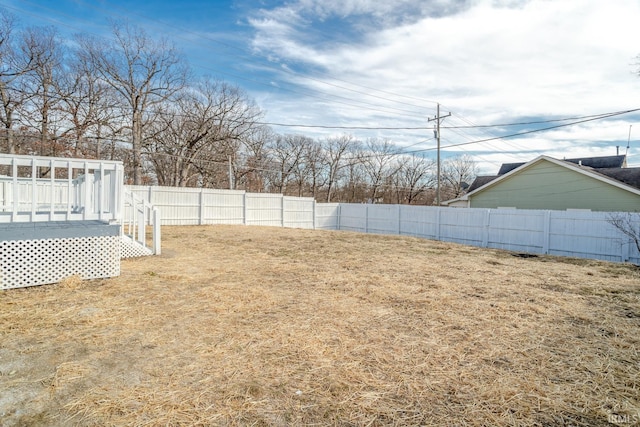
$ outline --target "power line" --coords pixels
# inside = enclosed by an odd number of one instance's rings
[[[441,129],[454,129],[477,128],[507,127],[514,126],[522,126],[536,124],[545,124],[550,123],[567,121],[574,120],[579,120],[591,118],[596,118],[604,114],[592,114],[594,115],[589,115],[573,117],[556,119],[552,119],[542,120],[523,122],[503,123],[483,125],[471,124],[464,126],[442,126]],[[458,115],[461,119],[467,121],[464,119]],[[638,111],[636,110],[630,110],[633,111]]]
[[[606,114],[583,120],[576,121],[569,123],[538,129],[520,132],[507,135],[472,141],[448,145],[440,148],[448,148],[476,144],[484,142],[503,139],[512,137],[525,135],[549,130],[559,128],[570,126],[577,124],[604,119],[634,112],[640,111],[640,107],[636,109],[634,109],[611,113]],[[404,154],[436,150],[435,147],[425,149],[412,151]]]
[[[525,122],[504,123],[496,124],[478,125],[474,124],[458,126],[440,126],[440,129],[477,129],[514,126],[537,124],[542,124],[569,121],[577,121],[574,123],[569,123],[568,125],[591,121],[582,119],[589,119],[596,120],[600,118],[605,118],[610,116],[640,111],[640,109],[627,110],[582,116]],[[295,123],[261,122],[259,124],[283,127],[318,128],[325,129],[345,129],[368,130],[432,130],[432,127],[421,126],[413,127],[378,127],[356,126],[340,126],[318,125]],[[491,136],[493,137],[480,141],[483,142],[498,139],[506,138],[509,136]],[[551,129],[558,127],[563,127],[564,125],[546,128],[540,130]],[[528,132],[524,132],[512,135],[526,134]],[[534,130],[528,133],[538,131]]]

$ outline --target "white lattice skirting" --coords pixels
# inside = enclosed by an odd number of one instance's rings
[[[71,275],[78,275],[85,279],[112,277],[120,275],[120,262],[121,246],[120,235],[114,236],[102,236],[24,240],[16,240],[0,241],[0,289],[8,289],[55,283]]]
[[[132,258],[137,257],[148,256],[153,255],[153,251],[145,246],[135,241],[128,236],[123,234],[122,241],[121,258]]]

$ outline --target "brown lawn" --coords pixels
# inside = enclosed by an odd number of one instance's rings
[[[57,285],[0,292],[0,425],[68,426],[141,425],[306,425],[372,426],[393,425],[565,425],[590,426],[640,421],[640,269],[629,265],[551,257],[519,258],[510,253],[411,238],[259,227],[214,226],[206,227],[163,227],[163,256],[124,261],[120,278],[82,282],[71,278]]]

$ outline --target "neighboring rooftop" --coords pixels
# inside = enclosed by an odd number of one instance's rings
[[[594,169],[594,172],[604,175],[628,185],[636,188],[640,189],[640,167],[634,167],[632,168],[608,168]]]
[[[612,156],[590,157],[586,158],[566,159],[562,159],[575,164],[579,164],[596,169],[611,168],[626,168],[626,155],[618,155],[616,156]]]
[[[490,182],[499,177],[500,176],[477,176],[476,178],[471,185],[467,190],[467,194],[468,193]]]

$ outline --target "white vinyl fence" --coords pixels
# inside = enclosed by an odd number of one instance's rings
[[[128,186],[129,190],[139,198],[153,205],[161,211],[161,225],[245,224],[250,225],[277,226],[295,228],[320,229],[338,229],[338,204],[316,204],[313,198],[304,198],[283,196],[279,194],[249,193],[243,191],[149,186]]]
[[[405,235],[491,248],[504,249],[513,251],[618,261],[640,262],[640,254],[632,241],[616,229],[609,221],[610,213],[604,212],[457,208],[393,205],[340,204],[339,229],[370,233]],[[633,214],[638,228],[640,234],[640,214]]]
[[[368,233],[404,235],[514,251],[640,263],[640,254],[631,240],[618,231],[608,220],[610,214],[603,212],[456,208],[398,205],[317,203],[311,198],[290,197],[274,194],[260,194],[241,191],[144,186],[129,186],[130,190],[139,197],[154,205],[160,210],[162,225],[231,224],[259,225],[332,230],[346,230]],[[640,214],[634,214],[640,227]]]

